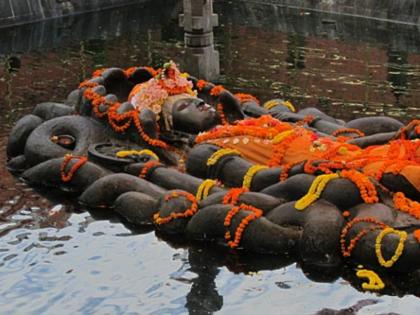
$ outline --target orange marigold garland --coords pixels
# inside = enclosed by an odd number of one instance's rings
[[[342,134],[349,133],[356,134],[360,137],[364,137],[365,135],[366,134],[357,129],[353,128],[342,128],[335,130],[331,135],[335,137],[336,137]]]
[[[260,104],[259,100],[254,96],[250,94],[241,93],[237,93],[233,95],[240,101],[240,103],[250,102],[250,101],[254,102],[258,104]]]
[[[152,67],[138,67],[134,66],[124,70],[124,73],[127,78],[131,77],[133,73],[139,69],[143,69],[147,71],[152,77],[154,77],[161,72],[158,70],[156,70]]]
[[[151,169],[152,168],[162,166],[162,165],[160,162],[153,160],[144,164],[144,165],[139,175],[140,178],[145,179],[150,175],[149,172]]]
[[[335,145],[331,145],[329,149],[322,155],[322,159],[329,160],[336,158],[341,155],[345,155],[350,151],[357,151],[361,149],[357,146],[351,144],[345,143],[340,143]]]
[[[221,92],[222,92],[226,89],[221,85],[217,85],[215,86],[211,89],[210,94],[212,96],[219,96]]]
[[[303,120],[297,122],[296,125],[299,126],[309,125],[315,120],[315,116],[311,115],[306,115]]]
[[[420,203],[412,200],[406,197],[403,192],[395,192],[393,196],[393,201],[396,209],[407,213],[417,219],[420,220]]]
[[[299,160],[298,162],[292,163],[290,163],[282,165],[282,168],[279,179],[281,183],[282,182],[284,181],[289,177],[289,173],[291,169],[295,166],[300,164],[301,163]]]
[[[61,180],[66,183],[71,181],[74,175],[77,171],[80,168],[88,161],[87,157],[83,156],[74,156],[70,154],[66,154],[64,158],[62,163],[60,167]],[[68,165],[73,159],[76,159],[77,161],[70,169],[66,174],[66,169]]]
[[[235,125],[231,125],[219,126],[207,132],[199,134],[196,139],[196,143],[201,143],[209,140],[218,139],[226,137],[244,136],[255,137],[263,139],[272,139],[278,134],[288,130],[292,130],[292,125],[282,122],[281,122],[268,115],[264,115],[256,119],[247,119],[239,121]]]
[[[408,138],[408,134],[407,134],[411,128],[414,128],[415,133],[418,135],[420,134],[420,120],[416,119],[415,119],[410,122],[410,123],[403,127],[398,131],[397,136],[400,139],[406,139]]]
[[[379,181],[381,180],[387,168],[391,165],[395,163],[395,160],[385,160],[381,165],[375,172],[369,172],[371,173],[366,172],[366,175],[371,176],[376,180]]]
[[[204,89],[204,88],[207,84],[208,83],[204,80],[198,80],[197,84],[196,85],[198,90],[200,91]]]
[[[413,235],[417,242],[420,243],[420,229],[416,229],[413,233]]]
[[[86,80],[80,84],[79,88],[87,87],[83,94],[85,98],[91,102],[93,111],[97,117],[102,118],[108,115],[108,120],[112,128],[117,132],[124,132],[130,127],[133,121],[139,134],[144,141],[151,146],[160,147],[167,150],[169,147],[166,143],[160,140],[153,139],[147,135],[142,126],[138,116],[139,112],[138,110],[132,110],[122,114],[118,114],[117,110],[121,104],[119,102],[111,103],[107,103],[105,97],[104,97],[93,91],[93,88],[99,84]],[[152,75],[156,75],[157,72],[152,68],[148,67],[143,67]],[[125,70],[126,75],[133,73],[138,68],[135,67]],[[100,76],[104,70],[101,70],[94,73],[94,76]],[[106,105],[107,109],[104,111],[100,111],[99,106]]]
[[[108,121],[111,126],[113,130],[119,133],[125,132],[131,125],[133,120],[133,116],[135,112],[130,111],[122,114],[117,114],[117,110],[121,104],[120,103],[116,103],[115,105],[108,109]],[[125,122],[121,124],[122,123],[125,119]]]
[[[141,122],[138,116],[137,111],[134,111],[133,116],[133,120],[136,128],[138,132],[141,136],[143,140],[147,143],[152,146],[159,147],[164,149],[168,149],[169,145],[164,142],[160,140],[154,139],[153,139],[147,135],[143,128],[141,124]]]
[[[142,68],[149,72],[149,74],[153,77],[157,76],[161,71],[161,69],[159,69],[157,70],[152,67],[145,66]]]
[[[228,120],[227,120],[225,115],[224,112],[223,104],[222,103],[218,103],[216,106],[216,110],[220,118],[223,125],[227,125],[229,124]]]
[[[131,77],[131,76],[138,68],[134,66],[124,70],[124,73],[127,78]]]
[[[325,174],[329,174],[333,173],[337,170],[347,169],[348,168],[345,162],[335,161],[320,162],[315,165],[313,164],[317,161],[311,160],[307,160],[304,165],[304,172],[307,174],[313,174],[317,172],[318,171]]]
[[[268,162],[268,166],[271,167],[281,165],[286,153],[286,152],[291,145],[292,142],[301,136],[299,132],[294,131],[294,132],[289,134],[286,138],[279,143],[275,145],[274,146],[273,154],[272,159]]]
[[[355,170],[344,170],[340,173],[341,177],[349,179],[351,181],[359,188],[360,194],[365,203],[377,203],[379,200],[376,189],[374,185],[370,180],[369,177]]]
[[[351,213],[347,210],[342,212],[343,217],[345,217],[346,218],[351,216]]]
[[[250,189],[241,187],[242,188],[231,188],[224,197],[223,200],[223,204],[229,204],[233,205],[237,204],[239,197],[244,193],[249,192],[249,190]]]
[[[235,235],[233,240],[231,240],[231,236],[228,230],[225,235],[225,239],[228,243],[228,246],[232,248],[236,248],[239,246],[242,236],[242,235],[249,223],[258,218],[262,216],[263,212],[259,209],[250,205],[242,204],[240,206],[236,206],[231,209],[227,214],[224,221],[224,226],[228,229],[231,224],[232,218],[241,210],[253,212],[243,218],[238,226],[235,231]]]
[[[105,68],[100,68],[102,69],[98,69],[93,72],[93,76],[94,78],[97,77],[101,76],[105,70],[108,70]]]
[[[185,218],[192,217],[198,210],[198,204],[196,199],[195,196],[187,192],[180,191],[176,191],[167,196],[165,196],[165,201],[167,202],[172,199],[180,197],[184,197],[185,198],[189,201],[191,202],[191,206],[183,212],[174,212],[170,213],[170,215],[166,217],[160,217],[159,213],[156,213],[153,218],[154,218],[154,223],[158,225],[166,224],[170,222],[174,219],[181,218]]]
[[[90,80],[87,80],[83,81],[83,82],[79,84],[79,89],[86,88],[91,88],[95,87],[99,85],[98,83],[89,81]]]
[[[340,235],[340,239],[341,249],[343,257],[350,257],[352,252],[360,239],[364,237],[368,233],[377,229],[382,228],[382,229],[387,227],[387,225],[379,221],[372,217],[365,217],[361,218],[356,218],[348,222],[342,230]],[[346,237],[351,228],[355,225],[362,222],[370,223],[374,226],[370,226],[372,227],[362,229],[354,238],[350,240],[350,244],[346,248]]]

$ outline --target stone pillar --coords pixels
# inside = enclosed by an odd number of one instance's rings
[[[213,13],[213,0],[183,0],[184,13],[180,15],[180,26],[184,28],[185,33],[184,38],[186,51],[185,60],[184,59],[186,70],[193,75],[208,80],[213,80],[217,79],[220,73],[219,58],[219,53],[215,50],[214,45],[213,27],[218,26],[218,15]]]

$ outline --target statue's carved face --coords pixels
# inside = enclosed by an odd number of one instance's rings
[[[176,101],[173,106],[173,125],[175,130],[177,130],[191,133],[196,134],[202,131],[208,130],[217,125],[218,119],[216,110],[201,99],[197,98],[183,98]]]

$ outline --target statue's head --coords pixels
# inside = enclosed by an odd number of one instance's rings
[[[164,65],[162,72],[155,77],[144,83],[137,85],[130,94],[129,101],[139,110],[146,108],[154,112],[161,127],[165,131],[176,130],[191,133],[198,133],[201,131],[205,131],[216,125],[218,121],[217,114],[214,108],[207,104],[201,99],[197,98],[191,82],[187,80],[188,75],[181,73],[172,61]]]
[[[193,97],[186,95],[181,95],[174,100],[171,107],[173,129],[190,133],[196,134],[202,131],[208,130],[217,125],[218,121],[217,111],[211,106],[205,103],[202,99]]]

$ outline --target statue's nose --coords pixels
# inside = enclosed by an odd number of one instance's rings
[[[196,103],[196,107],[201,111],[206,111],[210,109],[211,107],[211,106],[207,104],[203,101],[199,101],[201,102]]]

